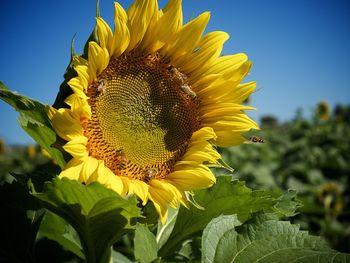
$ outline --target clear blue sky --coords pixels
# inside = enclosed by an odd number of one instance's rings
[[[283,121],[293,117],[297,108],[302,107],[305,113],[310,112],[313,106],[321,100],[327,100],[332,106],[338,103],[350,103],[350,1],[294,0],[252,0],[246,1],[224,0],[220,1],[208,0],[183,0],[185,22],[205,11],[211,11],[211,18],[207,31],[220,30],[228,32],[231,37],[224,47],[224,54],[245,52],[253,62],[253,68],[247,80],[256,80],[259,91],[252,96],[252,105],[259,109],[250,115],[258,121],[260,115],[271,114]],[[50,1],[30,0],[0,0],[0,33],[1,37],[0,52],[0,79],[11,89],[48,104],[53,103],[65,69],[69,61],[71,38],[76,34],[76,51],[81,54],[83,46],[95,23],[95,0]],[[20,128],[16,120],[18,114],[2,101],[0,101],[0,138],[4,138],[9,144],[33,142]],[[113,0],[100,0],[101,16],[113,26]],[[131,1],[120,0],[125,9],[130,5]],[[160,1],[159,5],[164,6],[167,1]]]

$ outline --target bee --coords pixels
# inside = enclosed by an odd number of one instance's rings
[[[159,171],[157,168],[150,168],[146,170],[145,175],[143,180],[145,183],[149,183],[151,180],[155,178]]]
[[[173,80],[177,80],[180,81],[180,86],[183,92],[185,92],[190,98],[195,99],[197,98],[197,96],[195,92],[191,89],[190,85],[188,85],[187,81],[188,77],[184,74],[182,73],[176,68],[170,65],[168,68],[173,77]]]
[[[169,67],[170,71],[170,72],[173,76],[173,78],[176,78],[180,80],[183,85],[187,80],[188,79],[186,75],[182,73],[176,68],[172,66]]]
[[[99,84],[97,88],[97,91],[100,93],[105,94],[107,85],[107,81],[103,79],[101,79],[100,81],[99,79]]]
[[[250,142],[255,143],[264,143],[265,142],[263,138],[261,137],[255,136],[253,136],[249,138]]]
[[[181,88],[190,98],[195,99],[197,98],[197,95],[196,94],[191,88],[188,84],[184,83],[185,84],[181,85]]]
[[[119,170],[121,170],[125,169],[128,164],[128,159],[126,157],[124,152],[121,149],[116,152],[118,157],[117,157],[118,162],[117,167],[118,165]]]

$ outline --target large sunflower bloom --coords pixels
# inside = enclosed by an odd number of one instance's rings
[[[252,65],[245,54],[220,56],[223,44],[229,37],[227,33],[219,31],[202,35],[211,15],[207,11],[183,26],[181,0],[170,0],[163,10],[159,10],[157,0],[136,0],[126,12],[119,4],[115,2],[114,33],[102,18],[97,17],[96,29],[98,40],[89,42],[87,60],[80,57],[74,57],[74,68],[77,75],[68,82],[73,92],[65,101],[71,108],[50,109],[49,115],[55,130],[60,137],[68,142],[62,147],[73,157],[59,175],[87,183],[97,181],[123,195],[136,194],[144,204],[150,199],[161,216],[162,223],[166,220],[168,207],[176,207],[181,203],[187,207],[186,191],[210,187],[215,183],[215,177],[207,165],[216,163],[220,156],[213,145],[224,147],[240,144],[245,140],[242,133],[258,126],[245,115],[244,111],[252,108],[241,104],[255,89],[255,82],[240,84]]]

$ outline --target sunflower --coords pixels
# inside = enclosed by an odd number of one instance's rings
[[[0,138],[0,155],[4,153],[6,148],[5,145],[5,144],[4,140]]]
[[[330,111],[330,107],[327,101],[321,101],[317,104],[315,112],[316,117],[320,119],[321,120],[325,121],[329,119]]]
[[[163,9],[159,9],[157,0],[136,0],[127,11],[115,2],[114,32],[101,17],[96,17],[96,26],[97,40],[88,43],[88,57],[76,56],[72,59],[77,76],[68,81],[73,94],[66,98],[65,102],[70,108],[50,108],[49,115],[56,133],[67,142],[62,148],[73,157],[59,175],[87,183],[97,181],[121,195],[135,194],[141,199],[144,206],[150,199],[165,223],[168,207],[177,207],[180,203],[188,207],[187,193],[195,189],[207,188],[215,184],[215,177],[208,166],[217,164],[220,157],[214,146],[227,147],[243,143],[245,139],[241,134],[258,126],[243,112],[253,108],[241,104],[255,89],[255,82],[239,84],[251,68],[251,63],[245,54],[220,56],[224,43],[229,37],[227,33],[219,31],[203,34],[211,14],[206,12],[187,23],[183,24],[181,0],[170,0]]]

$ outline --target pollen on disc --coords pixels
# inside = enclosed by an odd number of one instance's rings
[[[107,67],[98,77],[98,81],[88,87],[89,104],[92,112],[92,117],[85,126],[84,132],[88,139],[88,147],[90,155],[105,161],[106,166],[112,170],[115,174],[145,180],[152,174],[152,178],[163,178],[172,170],[173,166],[183,155],[193,132],[199,129],[200,123],[198,104],[197,100],[183,88],[187,84],[183,74],[179,74],[177,69],[168,63],[158,54],[139,55],[131,53],[111,60]]]

